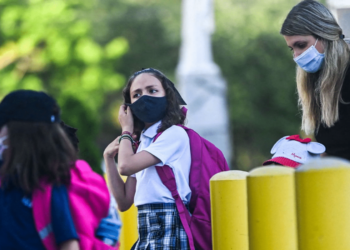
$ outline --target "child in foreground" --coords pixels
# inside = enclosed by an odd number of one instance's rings
[[[103,243],[95,234],[101,220],[107,216],[110,202],[108,189],[103,178],[92,171],[89,165],[85,162],[77,159],[77,152],[59,123],[60,119],[60,110],[55,100],[43,92],[20,90],[9,93],[0,103],[0,249],[19,249],[38,250],[43,249],[52,250],[60,249],[70,250],[115,249]]]

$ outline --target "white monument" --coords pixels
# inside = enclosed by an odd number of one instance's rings
[[[346,39],[350,39],[350,0],[327,0],[327,4],[330,10],[334,16],[337,20],[340,26],[343,30],[343,34],[344,34]]]
[[[232,148],[232,137],[229,130],[229,119],[227,110],[226,91],[226,83],[222,77],[219,67],[213,62],[211,46],[211,35],[214,31],[213,0],[182,0],[182,42],[179,63],[177,67],[177,76],[180,87],[180,91],[184,99],[187,103],[188,113],[188,126],[196,131],[202,136],[217,146],[224,154],[228,163],[231,164]]]

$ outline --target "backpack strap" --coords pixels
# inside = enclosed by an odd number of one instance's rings
[[[52,186],[43,182],[41,182],[40,188],[35,189],[32,196],[32,211],[36,229],[40,237],[42,242],[46,249],[51,250],[58,249],[56,245],[55,238],[52,230],[51,219],[51,204]]]
[[[174,174],[172,170],[169,166],[165,165],[163,166],[157,166],[155,167],[160,178],[163,184],[167,187],[175,201],[176,206],[178,211],[181,222],[183,226],[188,237],[189,244],[191,250],[195,250],[193,236],[190,228],[191,218],[190,214],[183,202],[177,190],[177,187],[175,178]],[[155,142],[163,132],[159,132],[155,137],[153,141],[154,142]],[[183,107],[182,111],[186,116],[187,110],[187,109]],[[179,124],[180,127],[185,128],[184,126],[180,125]]]
[[[159,176],[163,184],[168,188],[171,193],[172,197],[174,198],[175,202],[179,215],[181,221],[186,233],[187,234],[190,247],[191,250],[195,250],[193,236],[189,225],[191,221],[191,217],[178,192],[177,189],[174,173],[170,167],[166,165],[162,166],[156,166],[156,169]]]

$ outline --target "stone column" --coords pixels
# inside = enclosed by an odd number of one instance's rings
[[[337,20],[340,26],[343,30],[343,34],[344,34],[346,38],[350,39],[350,1],[348,0],[327,0],[327,5],[330,10]]]
[[[182,43],[180,53],[180,59],[176,71],[181,93],[188,106],[188,126],[196,131],[202,136],[217,146],[224,154],[228,163],[231,164],[232,150],[232,135],[230,135],[226,95],[227,90],[226,83],[222,76],[219,68],[214,62],[212,57],[211,42],[211,35],[214,31],[214,21],[213,0],[182,0]]]

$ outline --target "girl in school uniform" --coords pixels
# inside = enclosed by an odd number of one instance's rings
[[[191,160],[189,139],[185,130],[176,124],[184,124],[185,116],[179,107],[186,104],[183,100],[171,81],[162,73],[156,69],[148,68],[134,73],[129,79],[123,92],[125,104],[120,107],[119,118],[123,133],[106,147],[104,154],[110,186],[118,204],[118,208],[122,211],[128,210],[133,203],[138,209],[138,224],[139,238],[133,248],[138,250],[149,249],[189,249],[187,236],[180,220],[173,197],[168,189],[163,185],[154,166],[161,166],[168,165],[174,172],[178,191],[184,204],[189,204],[191,193],[189,185],[189,177]],[[135,134],[139,134],[140,144],[136,152],[133,149]],[[115,164],[114,158],[118,153],[118,170]],[[129,176],[124,184],[120,175]],[[156,134],[163,133],[154,141]]]

